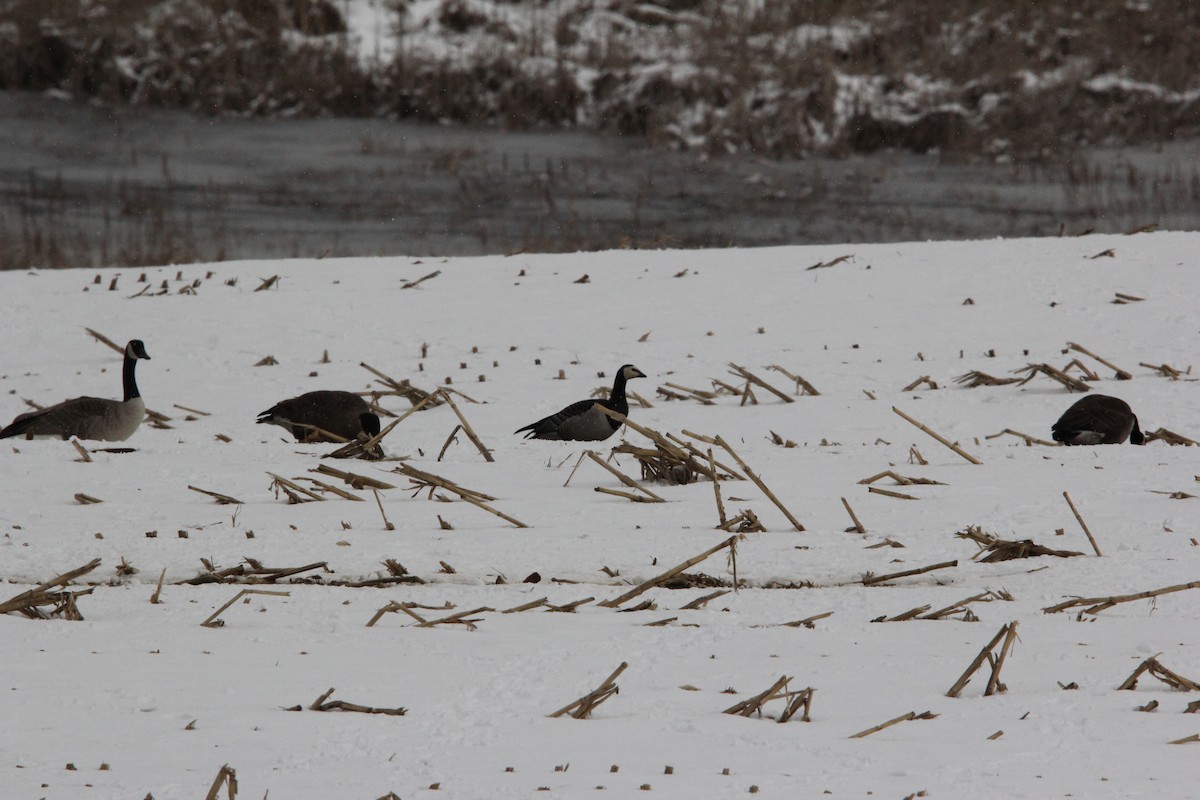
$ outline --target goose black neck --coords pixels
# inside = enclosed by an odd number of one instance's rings
[[[624,369],[622,369],[617,372],[609,399],[606,404],[609,408],[622,414],[628,414],[628,403],[625,390],[626,384],[626,379]],[[610,420],[615,428],[619,427],[619,423],[614,420]]]
[[[123,365],[123,378],[124,398],[126,401],[140,396],[135,377],[135,372],[137,357],[130,353],[126,352]]]
[[[1145,435],[1140,429],[1136,415],[1133,421],[1133,426],[1130,435],[1130,443],[1136,445],[1145,445]]]
[[[624,369],[622,369],[617,372],[610,397],[611,401],[624,401],[626,394],[626,384],[627,382]]]

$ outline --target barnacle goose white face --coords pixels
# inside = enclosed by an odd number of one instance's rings
[[[623,369],[623,376],[627,381],[634,378],[645,377],[647,376],[637,368],[631,365],[626,365]]]

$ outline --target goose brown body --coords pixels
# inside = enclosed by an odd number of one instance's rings
[[[1116,397],[1097,394],[1089,394],[1070,406],[1052,426],[1052,435],[1054,439],[1068,445],[1120,444],[1128,440],[1133,444],[1140,445],[1145,444],[1145,436],[1139,427],[1137,417],[1126,402]]]
[[[380,421],[363,398],[350,392],[331,390],[318,390],[281,401],[258,415],[257,422],[278,425],[288,430],[299,442],[336,442],[354,440],[362,431],[372,436],[380,432]],[[325,434],[332,434],[338,438],[333,438]]]
[[[613,419],[600,410],[601,406],[624,415],[628,414],[629,408],[626,393],[626,382],[631,379],[645,377],[644,373],[629,363],[618,369],[609,397],[603,400],[587,399],[573,403],[553,414],[519,429],[515,433],[525,433],[525,438],[573,441],[600,441],[608,438],[621,427],[621,423]]]
[[[27,439],[46,438],[110,441],[125,441],[136,431],[145,417],[145,406],[137,386],[135,372],[137,360],[150,359],[141,340],[130,340],[124,350],[123,377],[124,399],[116,400],[86,396],[69,399],[39,411],[28,412],[18,416],[0,432],[0,438],[22,437]]]

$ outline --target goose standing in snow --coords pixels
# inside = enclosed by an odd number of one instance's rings
[[[0,438],[21,437],[28,439],[41,438],[55,438],[68,439],[74,436],[82,440],[125,441],[138,429],[146,414],[144,402],[136,385],[135,374],[136,363],[140,359],[150,359],[141,340],[134,339],[128,342],[124,350],[123,375],[124,400],[115,400],[83,396],[67,400],[39,411],[28,412],[18,416],[0,432]]]
[[[610,396],[604,400],[585,399],[572,404],[552,415],[519,429],[515,433],[527,432],[525,438],[554,440],[597,441],[608,439],[622,424],[600,411],[599,405],[626,416],[629,410],[625,388],[627,380],[645,377],[645,374],[631,364],[626,364],[618,369]]]
[[[340,442],[355,440],[361,431],[373,437],[380,432],[380,420],[363,398],[350,392],[330,390],[319,390],[300,395],[280,402],[258,415],[257,422],[278,425],[288,430],[298,441],[311,443],[316,442]],[[333,434],[339,438],[331,438],[326,434]]]
[[[1070,406],[1052,427],[1052,439],[1071,445],[1119,444],[1128,439],[1133,445],[1144,445],[1145,437],[1139,427],[1137,417],[1126,402],[1112,396],[1089,394]]]

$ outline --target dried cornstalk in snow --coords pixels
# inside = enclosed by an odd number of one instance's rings
[[[973,370],[954,378],[956,384],[965,384],[967,388],[975,388],[981,386],[994,386],[1011,384],[1021,382],[1022,379],[1013,377],[998,377],[975,370]]]
[[[619,687],[614,682],[628,666],[628,662],[622,662],[617,669],[606,678],[597,688],[580,698],[548,715],[553,718],[568,714],[576,719],[585,719],[598,706],[614,694],[619,693]]]
[[[236,775],[236,771],[227,764],[222,766],[205,796],[205,800],[218,800],[220,790],[223,786],[226,790],[228,800],[235,800],[237,793],[238,787]]]
[[[1067,492],[1064,490],[1063,495],[1065,499],[1076,519],[1092,546],[1097,558],[1102,555],[1097,543],[1091,532],[1081,516],[1074,503]]]
[[[802,393],[814,396],[819,396],[820,394],[813,385],[802,377],[789,371],[782,366],[773,364],[767,368],[776,371],[786,376],[796,384],[796,394]]]
[[[892,726],[905,721],[935,719],[938,715],[930,711],[926,711],[921,713],[911,712],[892,719],[888,721],[864,730],[849,737],[850,738],[864,738]]]
[[[648,499],[649,502],[666,502],[666,500],[660,496],[642,486],[619,470],[609,464],[602,459],[592,450],[586,450],[584,454],[604,469],[617,478],[620,482],[636,491],[643,493]],[[646,502],[646,498],[636,498]],[[598,492],[602,487],[595,487]]]
[[[1006,428],[995,434],[987,435],[983,438],[990,440],[1005,435],[1012,435],[1022,439],[1028,447],[1034,444],[1045,446],[1057,447],[1062,445],[1058,442],[1045,440],[1008,428]]]
[[[528,528],[526,524],[488,505],[483,501],[495,501],[495,497],[463,487],[449,480],[402,463],[391,471],[408,476],[416,493],[428,490],[431,500],[437,487],[458,495],[462,500],[495,515],[519,528]],[[439,494],[439,499],[448,499]]]
[[[696,564],[701,562],[722,549],[729,548],[732,558],[736,558],[736,546],[737,536],[733,536],[698,555],[646,581],[616,598],[600,602],[600,606],[611,608],[615,608],[654,587],[663,583]]]
[[[1190,438],[1173,432],[1167,429],[1161,427],[1153,431],[1145,433],[1145,440],[1147,443],[1157,440],[1161,440],[1172,446],[1182,445],[1185,446],[1193,446],[1200,445],[1200,442]]]
[[[1083,613],[1096,614],[1122,603],[1152,598],[1167,594],[1190,589],[1200,588],[1200,581],[1190,582],[1132,594],[1108,597],[1076,598],[1043,609],[1044,613],[1054,613],[1081,606],[1089,606],[1083,609]]]
[[[978,465],[983,464],[979,459],[963,451],[960,447],[905,413],[893,405],[893,411],[907,421],[951,450],[971,463]]]
[[[58,587],[64,587],[73,580],[94,571],[102,562],[100,558],[96,558],[83,566],[59,575],[33,588],[20,593],[5,601],[0,603],[0,615],[16,611],[35,619],[43,619],[60,614],[71,620],[82,620],[75,602],[75,598],[93,592],[92,588],[77,592],[58,591]],[[40,611],[38,606],[55,605],[55,609],[50,615]]]
[[[258,561],[247,558],[245,562],[234,567],[218,570],[211,569],[191,579],[177,581],[175,585],[203,585],[212,583],[235,584],[251,584],[276,583],[280,580],[313,570],[329,571],[327,562],[323,561],[292,568],[273,568],[265,567]]]
[[[217,503],[223,505],[228,504],[243,505],[242,501],[227,495],[202,489],[191,485],[187,487],[190,490],[213,497]]]
[[[781,399],[785,402],[790,403],[794,402],[794,398],[786,393],[773,386],[762,379],[745,368],[731,362],[729,365],[731,374],[741,377],[751,384],[758,386],[770,392]]]
[[[756,712],[761,716],[761,709],[764,704],[784,693],[791,677],[784,675],[775,681],[769,688],[758,694],[741,701],[726,709],[722,713],[738,715],[747,717]]]
[[[1097,355],[1089,350],[1078,344],[1073,342],[1068,342],[1067,345],[1070,350],[1077,352],[1090,357],[1114,371],[1118,380],[1128,380],[1132,378],[1132,374],[1109,361]]]
[[[332,687],[321,695],[309,706],[309,710],[325,712],[334,711],[340,711],[398,716],[402,716],[407,713],[407,709],[401,707],[393,708],[384,708],[370,707],[339,700],[335,701],[327,700],[336,690]]]
[[[942,482],[926,478],[913,478],[901,475],[891,470],[886,470],[868,478],[860,480],[856,483],[869,485],[883,478],[890,478],[895,481],[897,485],[947,485]]]
[[[863,578],[862,584],[868,586],[903,577],[907,577],[941,569],[955,567],[959,564],[957,560],[942,562],[924,567],[896,572],[878,576],[870,576]]]
[[[414,627],[431,627],[442,624],[461,624],[465,626],[470,630],[475,630],[475,623],[482,621],[478,619],[469,619],[474,615],[482,613],[495,611],[495,609],[488,607],[479,607],[465,611],[458,612],[438,619],[421,621]]]
[[[798,532],[804,532],[805,528],[792,514],[765,484],[748,466],[734,450],[719,435],[714,442],[725,449],[740,467],[743,472],[772,502],[784,515]]]
[[[1168,669],[1159,662],[1156,655],[1145,660],[1139,666],[1117,689],[1122,690],[1135,690],[1138,678],[1144,673],[1148,673],[1162,682],[1175,689],[1185,691],[1200,691],[1200,683],[1184,677]]]
[[[999,679],[1001,669],[1016,637],[1017,621],[1012,621],[1002,627],[989,643],[984,647],[962,675],[947,692],[948,697],[957,697],[975,672],[981,667],[985,660],[993,666],[983,695],[988,696],[998,692],[1003,693],[1008,689]],[[992,651],[1003,640],[999,655],[995,656]]]
[[[465,433],[487,462],[493,463],[494,459],[489,450],[485,447],[472,427],[453,400],[449,393],[443,389],[438,391],[441,396],[450,407],[458,418]]]
[[[1177,369],[1164,362],[1163,364],[1157,365],[1144,362],[1139,362],[1139,366],[1156,371],[1163,377],[1169,378],[1171,380],[1178,380],[1185,375],[1191,375],[1191,365],[1185,370]]]
[[[984,531],[978,526],[970,526],[954,535],[958,538],[971,539],[981,548],[971,559],[985,563],[1042,556],[1052,556],[1064,558],[1084,555],[1079,551],[1056,550],[1037,544],[1031,540],[1005,540]]]
[[[290,592],[282,591],[261,590],[253,589],[242,589],[232,598],[210,615],[207,619],[200,623],[203,627],[220,627],[224,625],[224,620],[219,619],[220,615],[240,599],[248,595],[290,596]]]
[[[1086,392],[1092,390],[1088,384],[1046,363],[1029,364],[1025,367],[1012,371],[1017,374],[1028,372],[1025,378],[1019,381],[1017,385],[1023,385],[1029,382],[1038,374],[1044,374],[1062,384],[1070,391]]]
[[[902,391],[907,392],[912,391],[923,384],[929,389],[936,390],[939,388],[937,383],[930,378],[927,374],[926,376],[921,376],[903,388]]]

